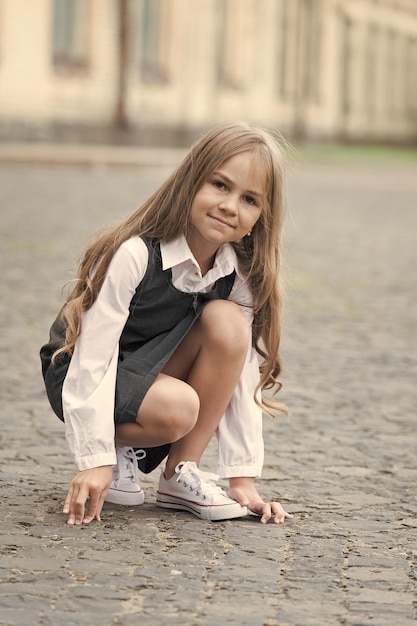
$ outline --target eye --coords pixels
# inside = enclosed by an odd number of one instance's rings
[[[257,204],[257,203],[256,199],[251,196],[244,196],[244,199],[248,204],[256,206]]]
[[[212,183],[214,187],[215,187],[218,189],[226,189],[226,186],[224,182],[219,180],[214,180]]]

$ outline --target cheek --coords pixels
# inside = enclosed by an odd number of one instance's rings
[[[196,211],[196,212],[207,204],[207,192],[203,189],[201,189],[196,195],[192,204],[192,210]]]
[[[262,214],[262,210],[258,210],[260,211],[252,212],[248,219],[249,223],[250,221],[251,226],[254,226],[259,220]]]

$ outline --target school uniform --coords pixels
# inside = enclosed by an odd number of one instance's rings
[[[115,424],[135,420],[140,404],[155,379],[210,300],[229,299],[241,305],[250,325],[253,318],[251,294],[246,280],[239,270],[236,254],[230,244],[224,244],[217,253],[213,268],[203,277],[184,236],[171,242],[162,242],[146,237],[133,237],[122,244],[113,257],[96,300],[90,309],[82,314],[82,332],[75,345],[72,357],[61,355],[51,364],[51,355],[62,343],[66,330],[59,316],[51,328],[49,342],[41,348],[42,369],[49,400],[54,411],[65,423],[65,434],[76,464],[79,470],[116,463],[114,442]],[[246,362],[232,398],[216,432],[219,447],[218,472],[222,478],[260,475],[263,462],[262,414],[253,397],[259,378],[258,358],[250,340]],[[145,449],[147,455],[138,465],[143,472],[152,471],[168,453],[169,445]]]

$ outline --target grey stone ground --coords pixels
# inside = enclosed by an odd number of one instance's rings
[[[0,171],[1,232],[1,459],[2,471],[0,625],[164,625],[203,626],[217,624],[264,626],[413,626],[417,621],[416,377],[417,373],[417,167],[310,165],[293,167],[290,173],[289,213],[286,230],[287,286],[283,339],[284,372],[282,399],[291,407],[291,418],[265,419],[266,463],[259,489],[268,498],[280,499],[295,516],[293,524],[262,526],[253,518],[225,523],[204,523],[184,513],[163,512],[153,505],[157,472],[143,480],[148,499],[138,511],[106,505],[102,522],[83,527],[68,527],[61,512],[65,490],[74,472],[61,425],[49,409],[39,373],[38,350],[60,305],[60,291],[86,241],[97,228],[131,212],[166,175],[166,168],[84,168],[2,164]],[[215,450],[212,446],[204,459],[208,469],[215,470]]]

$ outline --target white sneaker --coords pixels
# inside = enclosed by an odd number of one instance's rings
[[[164,508],[184,510],[194,514],[199,518],[213,521],[229,519],[240,517],[247,515],[247,508],[242,506],[228,496],[214,481],[219,479],[217,475],[201,471],[194,462],[180,462],[176,467],[174,476],[168,480],[161,473],[156,501],[157,505]]]
[[[138,479],[138,468],[137,461],[143,458],[146,453],[142,450],[135,451],[130,447],[125,447],[121,448],[116,448],[117,464],[112,467],[112,479],[109,491],[104,501],[111,503],[131,506],[144,504],[144,493],[139,484]]]

